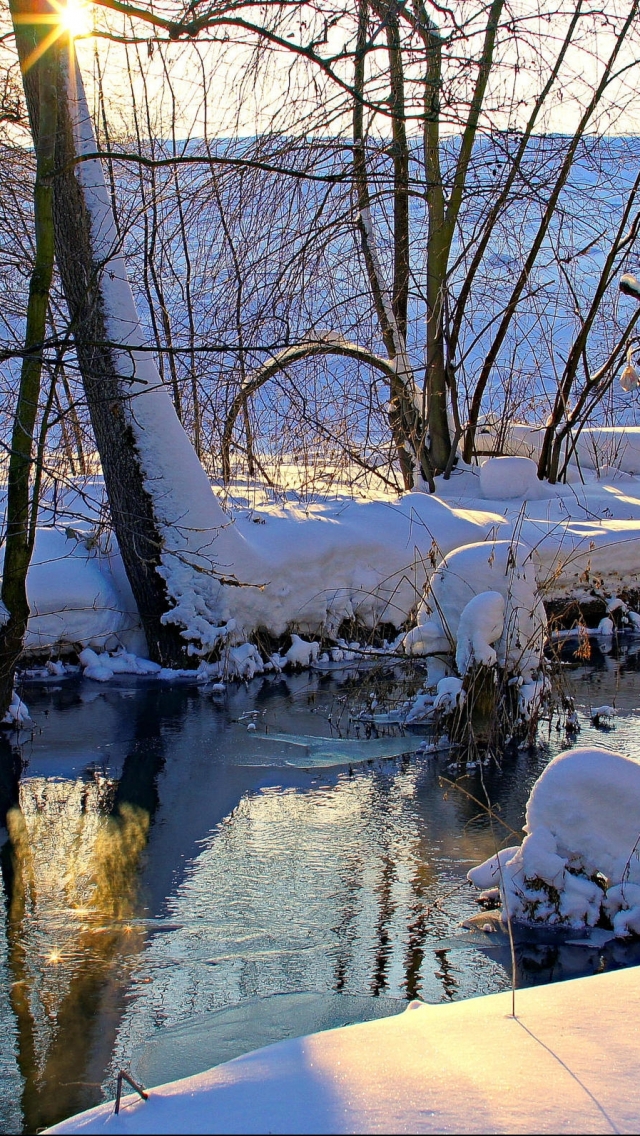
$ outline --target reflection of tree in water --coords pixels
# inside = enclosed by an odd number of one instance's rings
[[[337,993],[344,992],[353,959],[354,949],[357,949],[358,935],[357,917],[359,912],[359,894],[362,890],[363,860],[360,852],[353,852],[345,858],[344,865],[340,870],[341,884],[339,907],[340,918],[332,928],[332,932],[337,936],[338,944],[335,952],[334,977],[333,989]]]
[[[395,904],[393,900],[393,887],[396,877],[396,867],[394,859],[386,853],[382,858],[382,865],[379,884],[376,889],[378,901],[378,917],[376,927],[376,933],[377,948],[375,958],[375,968],[371,983],[371,990],[375,997],[379,995],[388,987],[387,972],[391,950],[389,928],[395,909]]]
[[[420,977],[424,954],[424,946],[429,930],[429,911],[427,905],[427,897],[436,880],[433,868],[429,861],[427,852],[418,841],[414,854],[415,866],[411,881],[411,919],[407,927],[408,935],[404,959],[406,997],[411,1000],[418,997],[421,988]]]
[[[18,785],[15,769],[16,759],[6,750],[0,758],[9,843],[4,858],[9,964],[13,979],[11,999],[18,1026],[19,1045],[18,1062],[24,1081],[22,1105],[25,1129],[31,1132],[100,1101],[100,1087],[121,1014],[131,965],[145,943],[146,932],[136,918],[141,912],[138,884],[140,862],[158,800],[156,781],[164,760],[157,715],[151,714],[144,698],[140,700],[134,742],[125,760],[119,782],[97,771],[77,781],[31,778]]]
[[[448,1001],[453,1001],[457,993],[459,984],[455,976],[456,969],[452,964],[449,957],[450,952],[446,949],[434,950],[434,952],[440,968],[436,973],[436,977],[440,979],[442,983],[445,999]]]

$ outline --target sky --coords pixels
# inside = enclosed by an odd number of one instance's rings
[[[164,137],[239,137],[271,132],[334,136],[352,131],[349,93],[323,75],[318,67],[280,47],[263,50],[258,60],[256,37],[226,26],[201,36],[197,42],[151,43],[151,26],[91,5],[90,14],[96,29],[119,38],[135,32],[140,42],[126,47],[113,39],[87,37],[76,42],[89,97],[97,110],[100,72],[108,117],[115,133],[132,131],[132,98],[142,107],[146,98],[150,108],[141,115],[140,129]],[[485,97],[486,129],[522,129],[536,91],[546,82],[574,7],[551,0],[521,0],[507,9],[513,20],[519,20],[517,37],[506,27],[501,28],[496,67]],[[608,0],[606,22],[587,5],[548,100],[547,109],[536,125],[536,132],[571,133],[587,103],[613,43],[613,26],[629,11],[633,0]],[[457,133],[476,70],[468,61],[478,57],[485,25],[473,17],[482,6],[475,0],[459,0],[457,18],[468,17],[463,34],[448,28],[445,50],[445,96],[441,101],[442,133]],[[617,59],[620,78],[613,83],[589,129],[598,133],[636,134],[640,120],[639,74],[640,36],[636,19]],[[350,5],[341,12],[330,1],[321,9],[338,21],[323,51],[349,50],[349,58],[335,66],[337,73],[349,83],[352,78],[353,19]],[[413,105],[410,129],[418,134],[422,110],[424,59],[418,52],[406,69],[406,98]],[[309,43],[313,19],[309,6],[300,4],[290,33],[282,29],[292,42]],[[381,100],[387,97],[386,81],[375,77],[375,68],[386,52],[372,53],[369,69],[370,90]],[[390,135],[390,118],[384,113],[370,123],[372,134]]]

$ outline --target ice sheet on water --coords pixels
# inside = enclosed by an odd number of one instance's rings
[[[147,1087],[190,1076],[249,1052],[285,1039],[397,1014],[406,1009],[407,1001],[398,999],[311,992],[307,991],[249,999],[238,1005],[194,1017],[184,1024],[159,1030],[149,1042],[134,1049],[131,1060],[132,1075]]]
[[[230,732],[229,740],[231,744],[226,748],[225,760],[247,766],[256,765],[270,767],[283,765],[306,769],[311,767],[326,768],[388,759],[416,752],[416,740],[411,737],[401,737],[358,739],[343,739],[270,732],[265,734],[253,733],[247,736],[246,728]]]

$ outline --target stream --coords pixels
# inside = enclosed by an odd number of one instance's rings
[[[383,705],[400,680],[396,672],[278,675],[216,689],[122,675],[105,685],[74,677],[25,680],[21,693],[30,708],[34,727],[4,743],[0,755],[0,791],[7,820],[2,856],[5,902],[0,929],[0,1132],[33,1132],[114,1095],[115,1076],[122,1067],[148,1086],[198,1071],[281,1038],[403,1011],[408,999],[447,1002],[503,990],[511,985],[511,960],[505,936],[460,926],[479,909],[465,873],[504,843],[518,843],[530,788],[550,758],[570,744],[607,746],[640,759],[640,640],[592,642],[590,660],[563,668],[558,682],[575,700],[582,729],[575,739],[543,722],[536,748],[524,748],[483,769],[452,770],[449,756],[414,753],[422,738],[348,726],[354,706]],[[537,940],[517,945],[517,985],[544,983],[640,962],[640,944],[613,943],[600,948]],[[591,707],[612,702],[618,712],[608,725],[591,723]],[[575,644],[563,644],[563,659],[572,664]]]

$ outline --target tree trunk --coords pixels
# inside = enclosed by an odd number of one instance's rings
[[[5,547],[1,597],[9,617],[0,630],[0,720],[4,717],[11,702],[16,664],[22,652],[29,615],[26,582],[34,541],[38,491],[31,492],[31,478],[34,462],[34,436],[40,396],[44,341],[46,337],[47,317],[54,262],[53,211],[57,98],[56,93],[57,45],[53,44],[35,59],[31,68],[31,84],[42,107],[36,158],[36,176],[34,189],[35,261],[30,281],[25,338],[25,346],[12,433],[8,480]],[[39,40],[45,40],[41,27]]]
[[[200,616],[203,602],[211,616],[203,621],[214,626],[220,617],[215,610],[221,589],[217,562],[236,563],[242,551],[242,540],[229,527],[196,455],[179,422],[147,346],[127,278],[110,200],[99,159],[85,160],[97,148],[79,71],[69,42],[69,52],[60,52],[57,75],[58,125],[56,144],[56,176],[53,201],[56,256],[71,320],[74,340],[111,510],[111,516],[127,575],[137,604],[150,655],[162,665],[185,666],[188,657],[185,636],[194,639],[207,630],[192,633],[188,626]],[[23,68],[34,46],[36,27],[28,23],[27,0],[13,0],[14,12],[18,12],[17,41]],[[42,110],[32,70],[25,70],[24,83],[33,135],[38,145]],[[36,13],[47,12],[46,0],[36,0]]]

